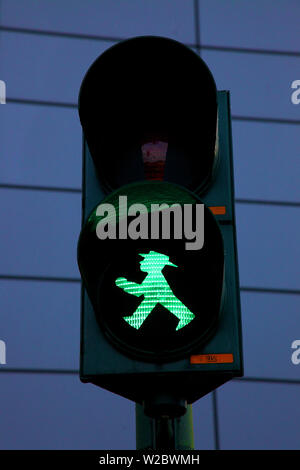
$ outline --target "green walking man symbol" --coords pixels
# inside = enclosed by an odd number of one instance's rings
[[[123,277],[116,278],[115,284],[129,294],[139,297],[143,295],[144,299],[132,315],[123,317],[128,324],[138,330],[158,303],[168,310],[179,319],[176,331],[186,326],[196,317],[174,294],[162,272],[163,269],[167,264],[168,266],[179,267],[170,262],[168,256],[151,250],[148,254],[139,254],[144,258],[140,263],[140,270],[147,273],[147,275],[141,284],[129,281]]]

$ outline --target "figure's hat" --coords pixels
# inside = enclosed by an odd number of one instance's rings
[[[139,255],[145,258],[150,261],[152,259],[154,262],[154,257],[157,262],[163,262],[165,266],[166,265],[172,266],[175,267],[179,267],[169,261],[169,256],[154,251],[150,251],[148,254],[144,254],[140,253]]]

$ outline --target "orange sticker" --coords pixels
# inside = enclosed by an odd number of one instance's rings
[[[199,364],[220,363],[233,363],[233,354],[229,353],[227,354],[214,354],[192,355],[190,358],[190,363],[193,364]]]
[[[215,216],[216,215],[225,215],[226,213],[226,206],[210,206],[209,208]]]

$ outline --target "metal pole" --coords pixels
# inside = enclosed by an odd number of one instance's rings
[[[181,418],[169,418],[165,416],[158,418],[150,418],[144,414],[143,406],[136,403],[136,450],[160,450],[164,449],[173,450],[194,450],[194,444],[193,421],[192,410],[192,406],[188,404],[186,413]]]

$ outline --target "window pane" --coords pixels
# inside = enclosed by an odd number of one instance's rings
[[[0,283],[1,307],[1,329],[0,338],[6,342],[6,368],[79,370],[80,318],[80,283],[39,282],[6,280],[2,279]]]
[[[239,259],[239,263],[240,281],[242,286],[247,286],[295,289],[299,289],[300,268],[299,223],[299,208],[241,204],[236,204],[237,226],[237,235]]]
[[[77,104],[80,86],[87,69],[104,50],[111,46],[111,42],[75,39],[8,32],[0,32],[1,52],[1,62],[0,71],[1,79],[5,81],[7,98],[18,98]]]
[[[233,149],[236,198],[246,198],[264,200],[300,202],[300,190],[299,139],[300,125],[245,122],[233,121],[232,125],[233,135]]]
[[[221,449],[281,450],[299,449],[299,441],[298,430],[300,418],[299,397],[299,385],[277,384],[231,382],[223,386],[218,393],[219,424]]]
[[[300,340],[299,314],[300,308],[300,295],[290,295],[242,292],[241,297],[244,360],[245,376],[252,377],[283,379],[299,379],[300,365],[294,365],[291,359],[292,353],[296,350],[291,348],[291,345],[294,340]]]
[[[143,0],[101,0],[101,2],[93,0],[72,0],[71,5],[68,1],[54,0],[44,0],[40,3],[33,0],[20,1],[10,0],[1,0],[1,23],[6,26],[22,27],[64,32],[79,33],[102,36],[124,37],[143,35],[159,35],[176,38],[181,41],[190,43],[194,41],[194,19],[193,0]]]
[[[81,189],[82,157],[81,153],[82,145],[82,130],[76,109],[47,106],[37,106],[8,103],[1,108],[0,121],[1,156],[0,163],[1,183],[41,186],[76,188]]]
[[[219,90],[225,89],[230,91],[231,103],[231,110],[233,115],[242,116],[276,118],[299,120],[299,106],[293,104],[291,100],[292,92],[294,91],[291,87],[292,82],[299,78],[299,57],[288,57],[269,55],[262,55],[242,53],[211,51],[203,50],[201,55],[213,73],[217,86]]]
[[[7,189],[1,189],[0,205],[2,217],[2,227],[0,241],[1,274],[20,275],[66,277],[79,277],[77,262],[77,241],[79,236],[81,224],[81,194],[71,194],[40,191],[30,191]]]
[[[299,52],[299,24],[300,6],[298,0],[288,0],[276,2],[269,0],[250,1],[246,0],[227,0],[223,2],[219,0],[200,0],[200,27],[202,42],[207,45],[213,45],[280,50],[289,50]]]
[[[134,420],[134,406],[130,402],[90,384],[82,384],[77,375],[35,374],[17,374],[1,372],[0,377],[1,400],[3,405],[1,413],[0,429],[2,449],[22,450],[67,449],[73,450],[88,449],[135,449]]]

